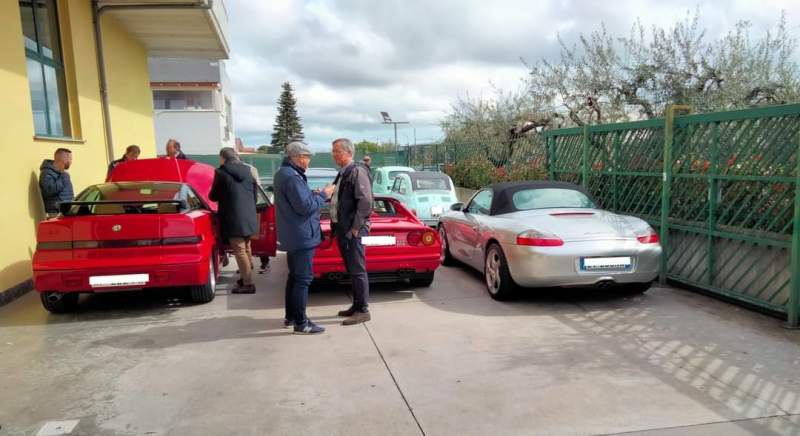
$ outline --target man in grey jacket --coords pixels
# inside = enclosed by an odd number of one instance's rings
[[[353,161],[354,147],[353,142],[346,138],[333,140],[332,147],[333,158],[341,168],[336,178],[334,192],[331,198],[330,216],[340,251],[348,273],[351,277],[353,292],[353,303],[351,307],[338,313],[339,316],[348,317],[343,321],[343,325],[352,325],[369,321],[371,316],[368,310],[369,285],[365,265],[365,251],[360,238],[368,235],[370,226],[369,218],[372,212],[373,200],[369,171],[364,165]]]

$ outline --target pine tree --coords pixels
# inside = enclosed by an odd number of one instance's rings
[[[282,91],[278,103],[278,111],[273,128],[271,145],[281,152],[285,151],[287,144],[295,140],[301,140],[304,138],[302,125],[296,109],[296,102],[290,82],[284,82],[282,85]]]

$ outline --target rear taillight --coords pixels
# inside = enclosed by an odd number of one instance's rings
[[[412,231],[407,234],[407,241],[409,245],[415,246],[419,245],[422,240],[423,236],[423,232],[418,230],[414,230],[416,231]]]
[[[648,244],[659,243],[660,239],[658,233],[653,229],[649,227],[646,233],[637,235],[637,240],[641,243]]]
[[[320,249],[329,249],[333,244],[333,238],[332,233],[327,233],[323,232],[322,235],[322,240],[319,246],[317,247]]]
[[[564,243],[562,239],[552,234],[534,230],[530,230],[517,235],[517,245],[532,246],[540,246],[547,247],[562,246]]]
[[[423,245],[428,246],[429,246],[433,245],[436,241],[436,236],[434,232],[432,231],[425,231],[422,236],[422,241]]]
[[[177,237],[165,238],[161,241],[163,245],[177,245],[192,244],[196,244],[201,242],[202,238],[201,236],[189,236],[187,237]]]
[[[69,250],[73,248],[73,245],[71,241],[61,241],[57,242],[39,242],[37,245],[37,250]]]

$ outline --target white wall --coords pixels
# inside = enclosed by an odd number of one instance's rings
[[[217,154],[222,146],[234,146],[233,136],[228,141],[224,141],[224,113],[220,111],[181,111],[169,110],[167,111],[154,111],[154,120],[158,150],[158,154],[164,154],[167,140],[173,138],[179,141],[185,154]]]

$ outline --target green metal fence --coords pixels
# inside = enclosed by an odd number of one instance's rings
[[[543,133],[548,145],[548,169],[552,179],[581,183],[593,193],[604,207],[612,211],[640,216],[659,228],[665,253],[662,266],[662,280],[669,279],[761,307],[786,314],[790,325],[797,326],[800,306],[800,279],[798,267],[800,248],[800,193],[798,189],[800,133],[800,104],[697,115],[676,115],[677,106],[670,108],[665,119],[547,131]]]

